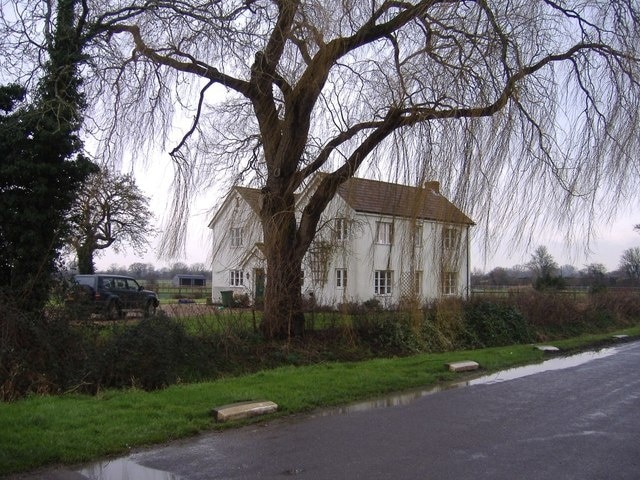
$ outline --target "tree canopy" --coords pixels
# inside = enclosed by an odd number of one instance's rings
[[[287,292],[300,290],[299,265],[317,230],[320,215],[341,183],[365,167],[414,184],[438,178],[446,195],[477,221],[488,238],[526,239],[553,220],[574,235],[588,229],[595,214],[609,215],[620,199],[637,192],[637,153],[640,141],[638,63],[639,9],[636,3],[623,0],[412,1],[312,0],[217,0],[168,2],[87,0],[79,7],[83,37],[89,56],[86,87],[93,107],[88,125],[113,155],[159,146],[171,151],[176,166],[173,235],[165,237],[164,248],[175,251],[184,236],[190,188],[220,183],[221,175],[233,182],[252,181],[262,187],[261,215],[270,274],[264,318],[278,317],[279,325],[298,317],[299,302]],[[14,48],[35,59],[39,51],[38,33],[50,18],[44,0],[17,0],[14,20],[4,13],[6,52]],[[294,192],[317,171],[327,172],[299,219],[294,216]],[[177,139],[174,121],[190,118],[190,127]],[[513,230],[504,229],[507,219],[518,226]],[[32,73],[25,62],[24,76]]]
[[[117,252],[126,245],[138,252],[144,251],[154,233],[153,215],[148,206],[148,200],[138,188],[132,175],[115,173],[103,168],[90,176],[80,190],[69,212],[68,216],[71,227],[68,237],[68,241],[77,254],[79,273],[94,273],[94,255],[99,251],[110,248]]]
[[[550,277],[554,275],[558,269],[558,264],[545,246],[540,246],[535,249],[527,265],[534,275],[536,277]]]
[[[630,279],[635,280],[640,280],[640,247],[633,247],[624,251],[621,257],[620,262],[620,268]]]

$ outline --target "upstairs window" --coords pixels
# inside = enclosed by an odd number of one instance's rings
[[[341,289],[342,289],[346,288],[347,284],[347,270],[345,269],[336,269],[336,288]]]
[[[445,228],[443,231],[443,247],[446,249],[453,249],[457,248],[459,239],[459,231],[455,228]]]
[[[236,228],[231,228],[230,232],[231,236],[231,246],[234,247],[239,247],[243,246],[243,229],[240,227],[234,227]]]
[[[422,247],[423,245],[423,224],[419,224],[415,226],[414,237],[414,246],[417,247]]]
[[[335,240],[339,241],[343,241],[348,239],[350,235],[350,223],[348,219],[344,218],[336,218],[334,225],[334,236]]]
[[[393,223],[380,221],[376,223],[376,244],[386,244],[390,245],[393,241]]]

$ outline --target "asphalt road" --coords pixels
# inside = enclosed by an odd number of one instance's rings
[[[401,406],[366,409],[349,413],[319,414],[280,420],[264,425],[208,434],[129,456],[119,470],[134,462],[154,470],[128,476],[105,476],[103,480],[242,479],[387,479],[546,479],[640,479],[640,342],[619,345],[614,354],[570,368],[545,372],[497,383],[474,385],[423,396]]]

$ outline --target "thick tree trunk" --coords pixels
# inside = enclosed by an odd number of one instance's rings
[[[95,267],[93,259],[93,255],[94,251],[89,247],[84,245],[76,249],[77,258],[78,264],[78,272],[81,274],[91,274],[95,273]]]
[[[302,285],[302,259],[304,252],[299,246],[296,230],[295,208],[293,194],[286,198],[279,198],[266,194],[264,198],[263,219],[263,229],[267,262],[264,311],[261,329],[266,338],[288,338],[292,336],[301,337],[304,333],[304,315],[302,309],[301,289]]]
[[[263,318],[261,328],[266,338],[286,338],[303,336],[305,319],[302,309],[301,289],[302,285],[301,268],[301,261],[293,257],[287,256],[286,252],[274,252],[268,258],[268,266],[265,290],[265,300]]]

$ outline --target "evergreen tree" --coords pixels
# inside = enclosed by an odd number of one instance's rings
[[[44,73],[31,103],[16,108],[25,97],[25,89],[15,85],[1,87],[0,104],[6,114],[0,116],[0,244],[0,294],[18,309],[24,312],[41,310],[48,299],[51,277],[67,227],[65,217],[77,190],[93,166],[81,153],[82,144],[78,136],[84,105],[77,68],[82,59],[81,46],[75,26],[75,0],[59,0],[57,7],[56,24],[51,37],[47,39],[48,60],[44,67]]]

